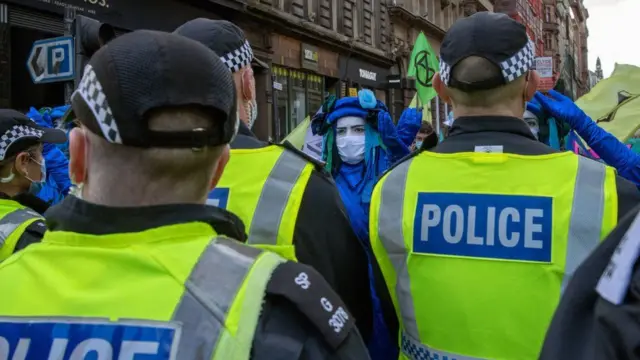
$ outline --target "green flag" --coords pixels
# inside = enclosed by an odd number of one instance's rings
[[[435,52],[432,48],[423,32],[421,32],[416,39],[410,59],[407,76],[416,78],[416,88],[419,99],[422,104],[429,104],[432,99],[437,95],[432,85],[433,76],[439,71],[439,62]]]

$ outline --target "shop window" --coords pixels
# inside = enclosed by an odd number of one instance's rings
[[[274,139],[278,141],[284,138],[288,132],[287,123],[288,125],[288,115],[289,111],[288,92],[289,87],[288,85],[289,71],[290,70],[274,66],[272,69],[273,75],[275,75],[275,81],[280,84],[282,90],[276,90],[277,92],[276,100],[277,114],[278,118],[273,120]]]
[[[323,84],[323,77],[318,75],[310,74],[307,77],[307,88],[308,114],[312,115],[316,113],[318,109],[322,106],[324,85]]]
[[[304,72],[293,70],[288,71],[290,75],[289,79],[290,83],[290,96],[289,101],[290,117],[288,123],[288,133],[294,129],[299,124],[303,121],[307,114],[306,107],[306,75]]]
[[[277,111],[278,119],[274,120],[274,139],[277,141],[281,140],[301,123],[302,123],[307,116],[314,114],[321,106],[324,98],[325,92],[324,78],[322,76],[297,70],[283,68],[278,66],[273,66],[272,70],[276,81],[281,85],[282,89],[277,91]]]

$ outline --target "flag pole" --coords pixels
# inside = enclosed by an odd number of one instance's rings
[[[438,136],[439,136],[441,131],[440,120],[440,114],[439,97],[437,96],[435,97],[436,107],[435,105],[436,111],[436,131]]]

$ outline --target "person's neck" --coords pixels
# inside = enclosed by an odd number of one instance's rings
[[[470,108],[454,109],[454,114],[455,118],[463,117],[484,116],[496,116],[513,117],[522,119],[523,117],[524,110],[521,111],[508,108],[498,107],[494,108],[490,108],[468,107]]]
[[[87,184],[83,185],[81,195],[82,199],[88,202],[104,206],[113,207],[141,207],[161,205],[184,204],[198,204],[202,205],[206,204],[207,194],[197,197],[189,196],[178,189],[156,184],[148,184],[147,186],[137,187],[130,184],[124,185],[119,183],[110,185],[106,184]],[[131,191],[132,188],[137,188],[139,191]]]
[[[12,184],[0,184],[0,192],[5,194],[10,197],[13,197],[20,193],[24,192],[19,186]]]

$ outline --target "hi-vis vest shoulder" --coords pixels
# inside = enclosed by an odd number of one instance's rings
[[[0,199],[0,262],[9,257],[13,253],[18,242],[27,227],[37,220],[42,220],[43,216],[13,200]]]
[[[393,299],[401,326],[400,342],[402,359],[442,359],[453,360],[494,359],[498,360],[537,359],[546,331],[563,290],[577,267],[617,223],[617,199],[614,169],[571,153],[530,156],[496,153],[439,154],[424,152],[403,162],[384,176],[376,186],[372,198],[370,226],[372,246]]]
[[[275,254],[250,247],[212,233],[211,226],[202,222],[161,227],[140,233],[129,233],[100,236],[61,232],[47,232],[42,243],[33,245],[0,264],[0,293],[12,295],[0,297],[0,359],[42,360],[51,359],[70,360],[83,359],[110,360],[114,359],[185,360],[189,359],[248,360],[267,285],[274,269],[285,260]]]
[[[280,146],[272,145],[263,148],[255,149],[232,149],[230,158],[223,175],[216,188],[210,193],[208,204],[224,208],[235,214],[244,222],[248,236],[248,244],[272,251],[290,260],[296,260],[293,242],[294,230],[304,191],[309,180],[313,167],[311,163],[295,153]]]

